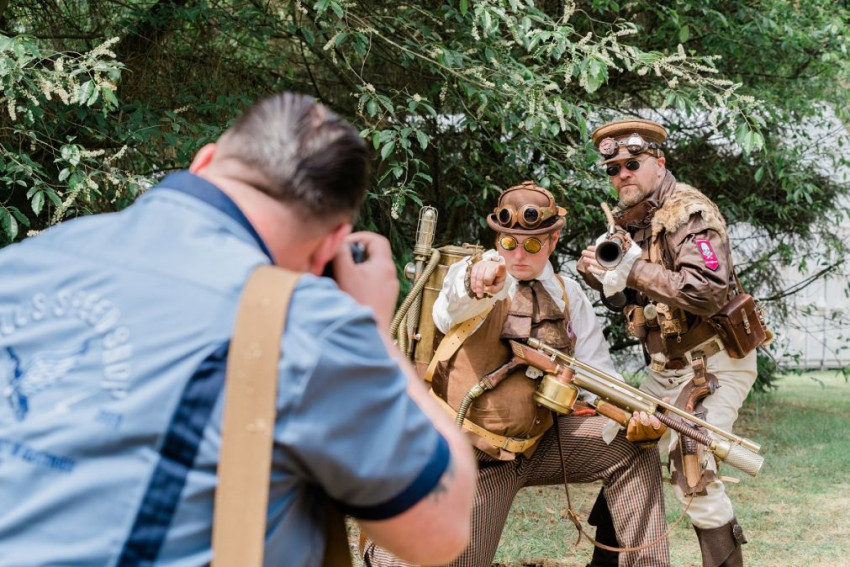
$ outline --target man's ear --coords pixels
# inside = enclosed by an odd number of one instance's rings
[[[210,164],[216,151],[216,145],[213,143],[209,143],[202,147],[195,156],[188,170],[193,173],[198,173]]]
[[[322,274],[327,263],[332,261],[346,238],[351,232],[353,227],[351,223],[343,223],[322,237],[313,252],[308,259],[309,265],[308,271],[318,276]]]
[[[659,170],[664,170],[665,168],[666,160],[665,156],[662,156],[657,158],[657,162],[659,167]]]

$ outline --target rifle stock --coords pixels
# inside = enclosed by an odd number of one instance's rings
[[[765,459],[759,455],[760,445],[751,440],[730,433],[668,403],[658,399],[618,379],[536,339],[530,338],[527,345],[510,340],[514,355],[560,382],[573,384],[595,394],[598,399],[595,405],[598,413],[606,416],[623,425],[627,424],[633,413],[642,411],[654,416],[671,429],[704,445],[718,458],[752,476],[757,475]],[[720,438],[712,436],[706,430],[710,431]]]

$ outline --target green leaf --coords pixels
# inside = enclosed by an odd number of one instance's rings
[[[31,202],[31,204],[33,211],[36,215],[39,215],[43,207],[45,200],[44,192],[40,191],[36,193]]]
[[[305,26],[301,26],[299,30],[307,43],[312,46],[315,42],[315,37],[313,33],[310,29]]]
[[[103,89],[101,92],[105,105],[110,109],[114,109],[118,108],[119,104],[118,100],[114,93],[111,89]]]
[[[330,0],[319,0],[313,5],[313,9],[320,15],[324,13],[327,9],[330,3]]]
[[[690,29],[688,25],[686,25],[679,29],[679,39],[680,43],[686,43],[690,36]]]
[[[395,147],[395,141],[390,141],[382,147],[380,154],[382,159],[386,160],[389,155],[394,151]]]
[[[100,95],[100,91],[98,89],[94,89],[90,96],[86,102],[87,107],[88,106],[92,106],[98,99]]]
[[[331,1],[330,4],[331,9],[332,9],[339,19],[343,19],[344,15],[345,15],[343,9],[338,2],[334,1]]]
[[[591,58],[588,60],[584,71],[586,76],[586,89],[588,93],[594,93],[608,78],[607,67],[603,62],[595,58]]]
[[[79,146],[74,145],[62,145],[60,152],[62,158],[69,163],[74,166],[78,165],[81,159]]]
[[[28,218],[17,208],[13,206],[10,206],[9,209],[12,214],[19,223],[27,227],[31,226]]]
[[[417,138],[420,145],[423,150],[427,148],[429,140],[428,136],[423,132],[421,130],[417,130],[416,133]]]
[[[0,208],[0,225],[10,240],[14,240],[18,232],[18,223],[6,208]]]
[[[459,8],[462,15],[466,15],[468,10],[468,0],[460,0]]]
[[[374,99],[370,99],[366,104],[366,109],[368,117],[373,117],[377,114],[379,107],[377,101]]]
[[[61,206],[62,202],[60,198],[52,188],[46,188],[45,192],[48,198],[56,206]]]
[[[82,84],[79,91],[78,104],[86,104],[89,99],[92,95],[95,90],[95,86],[93,81],[89,80]]]

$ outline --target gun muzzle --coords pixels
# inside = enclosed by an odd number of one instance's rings
[[[619,233],[614,233],[597,245],[595,254],[595,258],[598,264],[603,268],[607,270],[614,269],[621,261],[627,249],[628,244],[625,238]]]
[[[763,457],[738,444],[725,440],[716,439],[709,448],[716,455],[726,463],[752,476],[756,476],[760,470],[764,461]]]

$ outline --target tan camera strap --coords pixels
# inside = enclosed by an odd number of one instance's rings
[[[241,296],[227,361],[224,411],[213,524],[213,567],[261,567],[263,563],[268,497],[276,406],[280,345],[290,299],[300,274],[272,266],[257,267],[247,282]],[[324,566],[351,566],[351,560],[343,518],[328,500],[326,508],[326,545]]]

